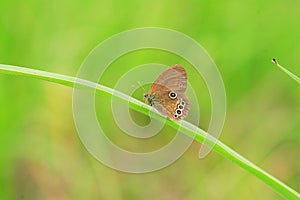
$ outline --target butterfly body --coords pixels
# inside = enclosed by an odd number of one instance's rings
[[[185,94],[184,95],[187,85],[187,77],[185,69],[179,65],[175,65],[170,67],[159,75],[159,76],[156,80],[152,85],[148,93],[144,95],[145,102],[157,109],[161,113],[169,118],[174,120],[178,120],[182,119],[187,116],[189,109],[189,100]]]

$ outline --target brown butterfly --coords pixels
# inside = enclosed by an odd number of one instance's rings
[[[188,97],[184,94],[186,90],[187,86],[187,75],[185,70],[181,65],[176,64],[176,65],[170,67],[159,75],[158,77],[152,85],[148,93],[144,94],[145,103],[149,104],[155,108],[161,113],[171,119],[176,120],[180,120],[186,117],[189,111],[190,106]]]

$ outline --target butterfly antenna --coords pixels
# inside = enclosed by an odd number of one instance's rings
[[[140,82],[141,81],[137,81],[137,82],[143,90],[144,92],[145,94],[146,92],[146,90],[145,89]]]

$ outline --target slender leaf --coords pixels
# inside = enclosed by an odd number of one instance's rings
[[[180,128],[181,132],[189,136],[194,137],[194,139],[210,147],[216,152],[226,158],[230,160],[258,178],[262,181],[268,185],[274,190],[284,197],[293,200],[300,199],[300,194],[285,184],[263,170],[257,166],[211,135],[203,130],[186,121],[177,122],[169,120],[166,120],[166,123],[170,126],[176,128]],[[153,117],[158,120],[164,120],[164,117],[155,111],[152,107],[145,104],[139,101],[120,92],[96,83],[92,83],[92,82],[74,77],[59,74],[26,68],[8,65],[0,64],[0,72],[7,74],[26,76],[61,84],[64,85],[74,87],[75,85],[83,88],[88,89],[96,90],[96,93],[100,95],[112,95],[116,96],[121,100],[125,102],[129,102],[129,106],[134,109],[140,112],[145,113],[149,112],[149,111],[154,113]],[[298,77],[295,80],[299,82]]]

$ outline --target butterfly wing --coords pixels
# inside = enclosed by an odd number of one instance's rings
[[[155,84],[165,86],[167,90],[171,90],[178,93],[184,93],[187,87],[187,75],[185,69],[181,66],[177,64],[171,67],[170,67],[166,70],[160,74],[151,87],[149,91],[150,95],[155,87]]]
[[[172,99],[169,96],[170,89],[165,87],[165,86],[160,85],[156,85],[155,88],[156,89],[154,93],[150,94],[151,98],[155,99],[154,100],[153,103],[153,107],[154,107],[161,113],[169,118],[174,120],[178,120],[182,119],[186,117],[189,111],[190,107],[190,105],[188,97],[184,94],[178,94],[176,98]]]
[[[186,89],[187,85],[187,75],[185,69],[179,65],[174,65],[163,72],[156,80],[152,85],[149,91],[149,95],[155,100],[153,105],[158,111],[167,116],[171,119],[179,120],[184,118],[188,114],[189,108],[189,101],[187,97],[184,93]],[[176,95],[176,97],[171,98],[170,92],[174,92]]]

